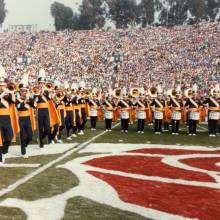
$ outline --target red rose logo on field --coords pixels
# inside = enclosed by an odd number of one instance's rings
[[[166,213],[186,218],[209,220],[220,219],[220,150],[193,150],[177,149],[155,148],[144,149],[131,151],[114,155],[100,157],[82,163],[92,168],[86,172],[104,181],[113,187],[117,191],[118,195],[123,202],[140,206],[146,208],[152,209]],[[161,216],[161,219],[166,219]]]

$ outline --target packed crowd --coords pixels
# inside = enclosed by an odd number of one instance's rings
[[[84,80],[88,86],[106,88],[118,86],[123,86],[132,87],[138,85],[147,88],[160,84],[166,90],[178,84],[184,88],[197,83],[200,90],[204,93],[208,92],[212,86],[219,82],[220,77],[218,63],[220,64],[220,23],[203,23],[192,26],[160,27],[148,27],[144,29],[108,30],[74,31],[52,32],[24,33],[4,33],[0,34],[0,63],[5,67],[10,79],[16,81],[22,78],[23,73],[28,72],[32,85],[36,82],[39,69],[43,67],[48,74],[48,78],[52,81],[56,79],[62,81],[77,82]]]

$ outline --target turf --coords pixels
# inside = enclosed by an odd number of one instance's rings
[[[82,197],[76,197],[74,198],[69,200],[66,207],[65,211],[65,215],[63,219],[61,220],[71,220],[75,219],[86,220],[120,220],[124,219],[129,220],[146,220],[146,218],[136,214],[118,209],[92,201]]]

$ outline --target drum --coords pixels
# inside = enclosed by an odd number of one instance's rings
[[[194,120],[198,121],[200,119],[200,115],[199,112],[190,112],[189,118],[191,119],[189,120]]]
[[[129,112],[125,111],[122,111],[121,114],[121,119],[129,119]]]
[[[219,120],[219,112],[214,111],[210,111],[209,114],[209,119],[212,120]]]
[[[161,120],[163,119],[163,112],[158,111],[154,111],[154,119]]]
[[[112,119],[113,117],[113,112],[111,111],[105,111],[105,119]]]
[[[137,114],[137,119],[146,119],[146,112],[142,111],[138,111]]]
[[[97,116],[97,110],[92,108],[90,110],[90,116],[95,117]]]
[[[181,112],[177,111],[174,111],[172,114],[172,119],[175,120],[181,120]]]

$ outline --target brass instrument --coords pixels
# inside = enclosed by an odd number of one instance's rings
[[[213,96],[220,97],[220,92],[215,89],[217,88],[212,88],[210,92],[211,96]]]
[[[60,91],[56,92],[55,99],[59,101],[62,101],[65,96],[65,94],[63,90],[58,90]]]
[[[140,89],[138,88],[132,88],[130,91],[130,93],[131,97],[136,98],[138,98],[140,94]]]
[[[172,98],[176,98],[177,94],[177,93],[176,89],[172,88],[174,89],[171,89],[167,91],[167,95],[168,95]]]
[[[18,87],[15,83],[11,82],[9,84],[8,82],[7,88],[10,92],[14,92],[18,90]]]
[[[118,88],[114,89],[112,93],[113,97],[118,99],[122,98],[122,89]]]
[[[53,86],[52,83],[48,82],[47,84],[46,82],[45,89],[48,91],[52,91],[53,90]]]
[[[84,95],[87,97],[90,97],[92,93],[93,92],[89,89],[85,89],[84,91]]]
[[[35,95],[40,95],[40,88],[38,86],[34,86],[32,89],[32,93]]]
[[[157,96],[157,88],[155,87],[153,87],[149,89],[148,92],[149,96],[153,98],[156,98]]]
[[[187,88],[184,92],[185,97],[190,98],[192,97],[193,93],[192,89],[190,87],[188,90]]]
[[[72,93],[72,89],[69,88],[65,90],[65,92],[67,95],[71,95]]]

